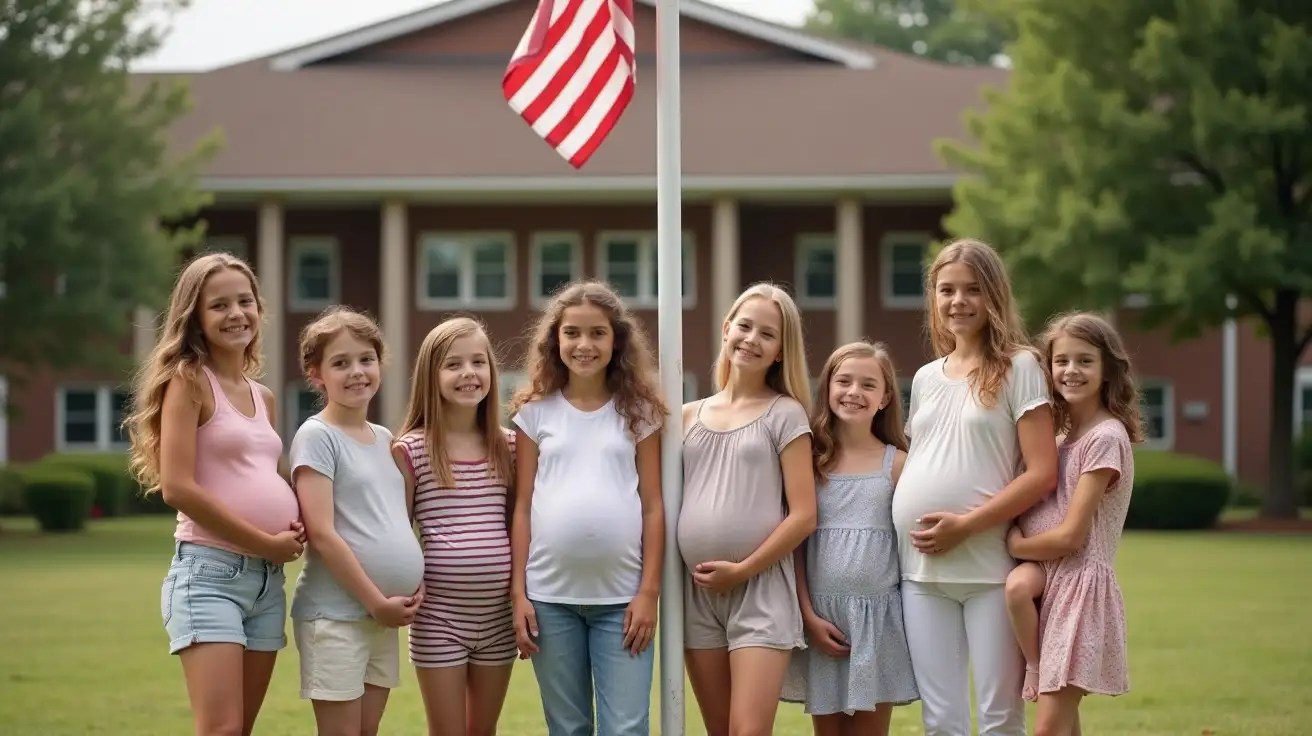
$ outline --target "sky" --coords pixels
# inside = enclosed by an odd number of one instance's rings
[[[168,24],[171,29],[162,46],[151,56],[138,61],[133,67],[140,71],[183,71],[206,70],[263,55],[433,5],[440,0],[191,0],[190,8],[171,18]],[[777,22],[799,24],[812,6],[811,0],[708,0],[715,4]]]

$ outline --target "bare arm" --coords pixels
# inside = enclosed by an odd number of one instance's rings
[[[1115,481],[1117,473],[1113,468],[1100,468],[1081,475],[1066,514],[1061,523],[1055,528],[1028,538],[1017,532],[1010,535],[1008,541],[1009,552],[1016,558],[1037,561],[1052,560],[1074,553],[1086,543],[1098,508],[1110,484]]]
[[[269,559],[273,553],[270,549],[273,538],[237,515],[216,500],[211,492],[199,485],[195,478],[197,435],[201,404],[193,398],[193,391],[199,389],[198,384],[190,384],[183,376],[174,376],[167,387],[162,407],[160,461],[161,490],[164,501],[203,527],[236,546]]]
[[[810,434],[803,434],[788,444],[780,455],[788,514],[763,543],[740,563],[744,579],[754,576],[792,552],[814,531],[817,520],[815,485],[812,464],[812,446]]]
[[[638,488],[642,510],[642,548],[643,566],[639,594],[649,595],[654,598],[659,597],[662,573],[665,535],[665,523],[661,484],[661,431],[656,431],[641,441],[637,447]]]
[[[511,592],[513,597],[527,600],[526,579],[526,567],[531,538],[531,531],[530,527],[532,494],[538,459],[538,447],[522,430],[516,428],[516,472],[514,509],[511,528],[512,566],[511,585]]]
[[[404,447],[400,442],[394,442],[391,448],[393,459],[404,480],[406,507],[413,525],[415,518],[415,509],[414,505],[415,495],[415,481],[410,463]]]
[[[809,585],[806,574],[807,564],[806,544],[799,544],[794,553],[794,562],[797,596],[803,620],[806,621],[816,616],[809,592]]]
[[[365,572],[350,548],[337,532],[334,525],[333,480],[310,467],[302,466],[297,469],[295,489],[301,505],[303,521],[315,553],[324,563],[335,579],[372,614],[385,602],[385,598]]]
[[[895,489],[899,479],[907,458],[907,453],[901,450],[896,450],[891,470],[891,481]]]
[[[962,516],[967,532],[972,535],[1011,521],[1038,502],[1044,496],[1055,489],[1057,482],[1057,453],[1051,407],[1045,404],[1026,413],[1016,422],[1020,446],[1026,469],[1002,490],[982,505]]]

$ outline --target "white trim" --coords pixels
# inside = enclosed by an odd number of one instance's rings
[[[933,239],[933,234],[921,231],[891,231],[884,234],[880,242],[880,293],[882,306],[888,310],[907,310],[924,308],[925,297],[921,289],[914,295],[894,295],[893,290],[893,250],[896,245],[911,245],[919,243],[927,247]]]
[[[1148,389],[1160,389],[1162,394],[1162,415],[1163,437],[1159,438],[1152,438],[1149,434],[1151,425],[1146,410],[1144,416],[1145,447],[1150,449],[1168,451],[1173,450],[1175,438],[1175,418],[1176,406],[1173,383],[1170,379],[1146,378],[1140,380],[1141,395]]]
[[[794,244],[794,281],[798,306],[803,308],[824,309],[832,309],[836,308],[838,281],[836,235],[832,232],[808,232],[797,234]],[[812,296],[808,290],[808,257],[812,252],[828,250],[832,254],[833,270],[833,294],[829,296]]]
[[[271,58],[270,67],[277,71],[293,71],[317,62],[410,34],[503,5],[511,0],[449,0],[435,5],[291,49]],[[875,67],[876,61],[872,54],[820,39],[790,28],[724,9],[699,0],[681,0],[680,9],[686,17],[754,38],[856,69],[869,69]],[[657,0],[639,0],[642,4],[654,6]]]
[[[1300,420],[1305,413],[1312,412],[1312,406],[1308,406],[1303,403],[1303,390],[1312,388],[1312,366],[1304,366],[1298,368],[1295,375],[1293,403],[1294,408],[1293,419],[1294,425],[1293,430],[1295,439],[1301,437],[1303,430],[1303,424]]]
[[[582,238],[578,232],[562,231],[538,231],[531,234],[528,294],[530,303],[539,307],[545,304],[550,298],[551,294],[541,292],[542,264],[542,252],[545,245],[566,244],[570,247],[570,273],[566,281],[572,281],[580,278],[584,272]]]
[[[475,309],[491,311],[508,311],[516,305],[516,260],[517,242],[513,232],[501,230],[471,231],[442,231],[432,230],[419,233],[415,273],[415,292],[417,308],[424,311],[437,311],[449,309]],[[461,247],[461,262],[459,270],[459,294],[455,297],[431,297],[427,293],[429,239],[452,241]],[[475,275],[473,257],[475,244],[496,244],[502,246],[505,254],[506,293],[504,297],[481,298],[475,295]]]
[[[637,281],[638,293],[637,297],[624,297],[625,304],[632,309],[656,309],[658,295],[653,291],[647,294],[647,287],[655,282],[657,265],[657,233],[653,230],[617,230],[601,230],[596,236],[597,279],[609,283],[608,246],[611,240],[636,240],[638,245]],[[682,247],[683,286],[682,303],[685,310],[694,308],[696,303],[697,279],[695,236],[691,230],[685,230],[683,234]]]
[[[243,260],[249,262],[250,258],[249,242],[246,237],[239,235],[215,235],[205,237],[199,249],[200,253],[207,253],[226,252]]]
[[[313,313],[318,312],[340,301],[341,279],[341,263],[339,243],[333,236],[293,236],[289,238],[289,267],[287,271],[287,297],[288,311],[295,313]],[[301,256],[312,255],[326,256],[328,263],[328,296],[320,300],[300,297]]]
[[[290,446],[292,440],[301,423],[299,419],[300,399],[305,393],[315,396],[315,401],[319,401],[319,394],[315,391],[303,380],[294,380],[287,383],[284,393],[283,412],[280,423],[285,444]],[[318,413],[319,409],[315,409],[308,417]]]
[[[58,386],[55,392],[55,418],[54,427],[56,452],[101,452],[127,449],[129,442],[116,442],[112,439],[114,431],[113,416],[114,409],[113,398],[115,393],[130,396],[130,391],[115,385],[78,382]],[[96,427],[96,439],[90,443],[81,442],[71,443],[65,441],[64,435],[66,415],[66,396],[67,392],[92,393],[95,397],[94,419]]]
[[[655,173],[628,175],[391,177],[202,177],[199,182],[201,190],[218,194],[275,194],[308,193],[413,195],[524,194],[532,193],[573,194],[591,192],[609,194],[653,194],[656,188]],[[947,193],[963,175],[950,172],[915,174],[868,174],[805,176],[784,174],[752,176],[734,175],[685,175],[682,179],[685,195],[730,192],[737,194],[766,193],[827,192],[835,194],[852,191],[891,192],[926,190]]]

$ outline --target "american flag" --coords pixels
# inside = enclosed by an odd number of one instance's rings
[[[534,16],[511,59],[503,78],[503,93],[511,108],[576,169],[582,167],[609,133],[633,96],[635,75],[634,0],[539,0]]]

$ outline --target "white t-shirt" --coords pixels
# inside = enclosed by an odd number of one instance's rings
[[[913,379],[907,429],[910,439],[909,452],[893,497],[892,509],[903,579],[933,583],[1002,583],[1016,563],[1006,550],[1007,523],[975,534],[948,553],[926,556],[913,546],[909,533],[928,527],[915,521],[922,514],[940,511],[962,514],[981,506],[1016,478],[1023,465],[1016,424],[1023,414],[1052,401],[1045,372],[1032,354],[1023,351],[1015,356],[993,407],[983,407],[965,379],[953,380],[944,375],[944,359],[935,360],[919,369]]]
[[[637,595],[642,573],[642,509],[638,486],[636,444],[657,429],[644,421],[637,441],[629,432],[627,420],[616,410],[613,399],[597,410],[585,413],[568,402],[559,391],[522,407],[512,420],[539,449],[531,507],[531,538],[526,570],[526,592],[531,600],[553,603],[599,605],[627,603]]]

